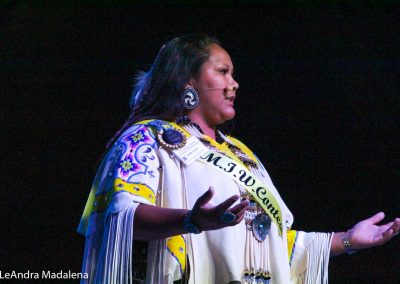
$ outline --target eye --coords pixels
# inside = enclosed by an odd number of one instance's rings
[[[225,75],[226,74],[227,74],[229,70],[227,69],[220,69],[219,71],[220,73]]]

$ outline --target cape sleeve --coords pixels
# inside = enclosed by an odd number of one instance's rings
[[[85,250],[82,271],[88,275],[88,279],[82,279],[82,283],[130,283],[135,277],[132,270],[132,248],[134,236],[133,228],[135,211],[140,203],[155,205],[160,181],[159,160],[156,151],[157,143],[155,137],[150,128],[144,125],[135,125],[125,131],[106,155],[99,168],[78,231],[86,236]]]
[[[333,233],[306,232],[290,230],[287,232],[288,246],[288,253],[290,265],[292,283],[305,283],[309,284],[318,283],[328,283],[328,269],[330,254],[330,250],[333,234]]]

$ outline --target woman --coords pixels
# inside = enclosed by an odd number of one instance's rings
[[[308,233],[291,230],[293,217],[276,190],[263,166],[253,153],[239,141],[222,133],[221,129],[229,129],[229,121],[235,117],[234,103],[239,86],[233,77],[233,65],[230,57],[217,40],[202,34],[192,34],[173,39],[162,47],[150,70],[140,76],[134,90],[131,103],[132,111],[128,120],[114,138],[99,168],[79,229],[87,237],[83,271],[89,273],[89,283],[131,283],[145,278],[146,283],[267,283],[326,283],[329,257],[385,243],[400,231],[400,218],[384,225],[375,225],[384,218],[383,212],[360,222],[347,232],[331,233]]]

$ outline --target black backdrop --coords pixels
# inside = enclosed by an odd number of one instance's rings
[[[0,49],[1,139],[2,145],[1,158],[1,212],[0,271],[80,271],[84,240],[76,230],[94,175],[95,166],[105,144],[127,117],[132,79],[136,71],[148,68],[162,44],[175,36],[194,31],[206,32],[219,38],[232,57],[240,87],[238,95],[235,135],[251,147],[265,164],[281,194],[296,218],[294,227],[309,231],[331,231],[346,230],[359,220],[385,210],[388,220],[400,215],[399,170],[399,9],[392,5],[363,7],[359,5],[270,5],[218,4],[210,2],[207,6],[170,4],[110,4],[82,5],[73,1],[33,3],[29,1],[6,1],[0,9]],[[339,256],[330,261],[330,283],[400,283],[400,238],[384,246],[360,252],[352,256]]]

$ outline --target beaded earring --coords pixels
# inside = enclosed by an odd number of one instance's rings
[[[184,92],[182,94],[182,98],[183,104],[185,109],[191,110],[195,108],[199,103],[199,97],[196,91],[191,87],[187,88],[186,88]]]

